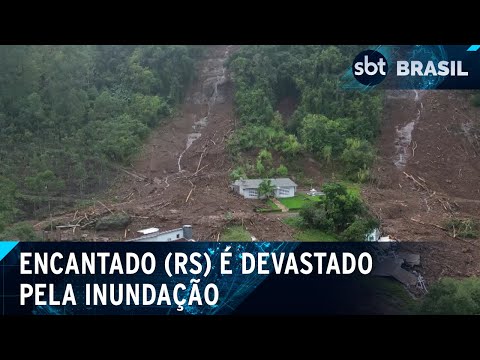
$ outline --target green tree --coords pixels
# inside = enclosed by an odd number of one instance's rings
[[[256,166],[258,176],[262,177],[273,176],[275,172],[275,170],[272,166],[272,154],[268,151],[264,149],[262,149],[259,153],[257,157]]]
[[[373,148],[371,144],[364,140],[350,138],[346,140],[346,147],[342,154],[341,159],[343,164],[345,168],[345,172],[354,180],[359,180],[358,176],[358,172],[369,167],[373,162],[375,157]]]
[[[279,176],[286,176],[288,175],[288,171],[287,167],[282,164],[276,169],[276,174]]]
[[[230,176],[231,180],[235,181],[236,180],[245,179],[247,178],[245,170],[242,166],[237,166],[230,174]]]
[[[261,161],[263,164],[267,166],[271,166],[272,164],[272,154],[268,151],[266,149],[262,149],[259,153],[257,157],[257,159]]]
[[[331,156],[339,156],[345,145],[345,122],[341,120],[336,120],[330,119],[323,115],[319,115],[309,114],[303,119],[300,134],[302,140],[306,148],[314,154],[322,156],[324,147],[328,146],[330,148]]]
[[[300,209],[299,214],[303,221],[302,221],[307,227],[314,228],[329,232],[335,230],[335,225],[332,218],[328,214],[326,210],[323,202],[309,202]]]
[[[444,278],[433,284],[429,289],[429,291],[425,296],[419,307],[419,312],[422,314],[460,315],[480,315],[480,279],[476,277],[472,277],[461,280],[449,278]]]
[[[31,224],[27,222],[21,222],[13,225],[7,228],[0,232],[0,240],[7,240],[28,241],[41,241],[40,237],[36,234]]]
[[[27,188],[31,191],[37,194],[47,195],[48,194],[55,194],[64,189],[65,185],[64,181],[60,178],[56,176],[51,170],[46,170],[38,173],[34,176],[27,177],[26,182]]]
[[[273,197],[275,189],[275,186],[272,184],[270,179],[265,179],[259,184],[258,193],[260,197],[264,197],[264,196],[268,198]]]
[[[42,195],[54,194],[65,189],[72,195],[96,192],[106,186],[112,174],[110,163],[127,162],[138,149],[151,128],[157,125],[181,100],[194,74],[194,61],[201,53],[198,47],[167,45],[119,45],[109,46],[22,45],[18,46],[0,46],[0,64],[2,71],[0,78],[0,176],[7,177],[14,182],[20,193],[27,191]],[[30,211],[46,205],[46,201],[40,201],[32,207],[27,199],[22,198],[22,210]]]
[[[323,185],[322,190],[325,194],[320,201],[311,203],[302,208],[299,214],[304,220],[304,223],[311,227],[333,232],[340,233],[346,229],[359,218],[365,216],[365,211],[361,201],[354,193],[349,193],[346,187],[340,183],[327,183]],[[358,223],[349,231],[353,233],[363,223]],[[367,222],[368,226],[370,226],[370,222]],[[348,233],[344,236],[348,236],[349,232]]]
[[[359,241],[365,241],[365,237],[372,231],[379,226],[378,220],[372,219],[357,219],[344,230],[341,235],[343,240],[352,242]]]
[[[325,194],[324,199],[324,203],[328,218],[332,219],[337,232],[340,232],[346,229],[350,224],[354,222],[357,215],[361,215],[363,211],[363,207],[359,198],[352,193],[349,193],[346,187],[340,183],[327,183],[323,185],[322,190]]]
[[[266,148],[267,146],[291,161],[297,159],[301,152],[305,150],[310,152],[327,163],[340,160],[345,149],[348,137],[371,143],[378,133],[383,103],[383,92],[375,91],[366,93],[342,91],[339,79],[353,57],[362,49],[358,46],[292,45],[272,45],[270,46],[244,46],[232,56],[228,63],[234,74],[236,111],[240,119],[240,126],[231,139],[229,148],[235,156],[244,151]],[[293,98],[298,102],[298,106],[288,121],[284,122],[280,115],[274,111],[278,104],[285,97]],[[352,173],[347,175],[356,180],[364,181],[369,177],[368,168],[370,161],[363,161]],[[347,152],[345,158],[347,165],[351,166],[352,155]]]
[[[241,92],[237,92],[235,96],[236,109],[240,120],[243,124],[258,124],[269,125],[273,118],[274,114],[273,108],[267,95],[261,88],[256,88],[251,90],[246,90]]]
[[[327,163],[328,164],[330,164],[332,160],[332,146],[330,145],[325,145],[322,150],[322,155],[324,159]]]
[[[16,192],[16,185],[10,180],[4,177],[0,176],[0,233],[5,227],[5,226],[13,222],[15,214],[17,213]]]
[[[135,94],[133,97],[129,106],[128,112],[131,116],[139,121],[145,125],[152,127],[156,126],[160,119],[170,115],[171,111],[170,107],[164,99],[158,96],[151,96],[139,94]]]
[[[280,150],[287,158],[292,159],[296,157],[302,151],[302,147],[300,143],[298,141],[296,136],[291,134],[285,136],[280,146]]]
[[[266,173],[267,172],[264,165],[263,164],[260,159],[257,159],[256,164],[256,171],[258,175],[258,176],[263,177]]]

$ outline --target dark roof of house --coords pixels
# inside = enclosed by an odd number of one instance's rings
[[[234,182],[234,185],[241,186],[244,188],[258,188],[263,179],[247,179],[243,180],[238,180]],[[291,180],[292,179],[286,178],[278,178],[274,179],[270,179],[273,186],[280,187],[294,187],[298,185]]]

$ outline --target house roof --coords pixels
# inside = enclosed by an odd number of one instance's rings
[[[244,188],[258,188],[263,179],[247,179],[243,180],[238,180],[234,182],[234,185],[241,186]],[[296,186],[298,185],[291,180],[292,179],[286,178],[278,178],[274,179],[270,179],[273,186],[280,187],[291,187]]]

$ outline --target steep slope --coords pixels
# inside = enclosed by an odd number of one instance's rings
[[[404,241],[424,241],[437,242],[429,247],[437,250],[428,254],[425,266],[431,276],[465,276],[480,273],[478,262],[480,258],[478,241],[454,238],[448,232],[441,229],[449,219],[456,218],[462,219],[471,218],[480,220],[480,173],[479,140],[473,129],[479,118],[480,112],[469,105],[468,92],[434,91],[392,91],[387,94],[384,123],[378,143],[379,157],[373,170],[376,183],[363,188],[363,195],[372,211],[381,219],[383,233]]]
[[[81,238],[93,240],[117,240],[134,237],[139,229],[155,226],[165,230],[188,224],[193,225],[194,238],[200,240],[218,239],[223,228],[229,223],[243,223],[252,234],[258,238],[274,240],[291,238],[291,230],[277,219],[255,213],[254,208],[261,202],[243,199],[229,190],[229,174],[233,166],[226,151],[226,142],[234,130],[235,124],[233,109],[233,91],[230,76],[225,66],[225,60],[237,48],[233,46],[210,46],[205,59],[197,65],[197,77],[189,90],[183,106],[179,109],[176,116],[153,132],[140,155],[130,168],[122,170],[102,205],[98,203],[84,211],[87,218],[114,213],[126,213],[132,217],[132,222],[126,231],[96,231],[85,227],[75,234],[70,230],[58,231],[48,235],[51,239],[64,239]],[[56,223],[75,223],[78,219],[73,212],[52,219]],[[47,221],[37,224],[37,230],[46,227]]]

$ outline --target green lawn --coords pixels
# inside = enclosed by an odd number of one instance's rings
[[[279,212],[282,210],[278,208],[278,206],[269,199],[264,203],[264,207],[256,210],[258,212],[263,212],[261,213],[268,212]]]
[[[251,235],[243,226],[237,225],[239,226],[233,226],[226,228],[224,232],[220,237],[220,241],[231,242],[251,241]]]
[[[282,221],[286,224],[297,230],[297,231],[294,235],[294,239],[299,241],[308,242],[334,242],[341,240],[334,234],[327,233],[323,231],[316,229],[306,229],[301,227],[301,218],[297,216],[295,217],[286,218]]]
[[[268,199],[266,203],[268,207],[274,210],[279,210],[278,206],[270,199]]]
[[[315,201],[320,201],[321,196],[309,196],[304,194],[300,194],[293,197],[287,198],[278,198],[278,200],[290,210],[298,210],[302,208],[305,203]]]

